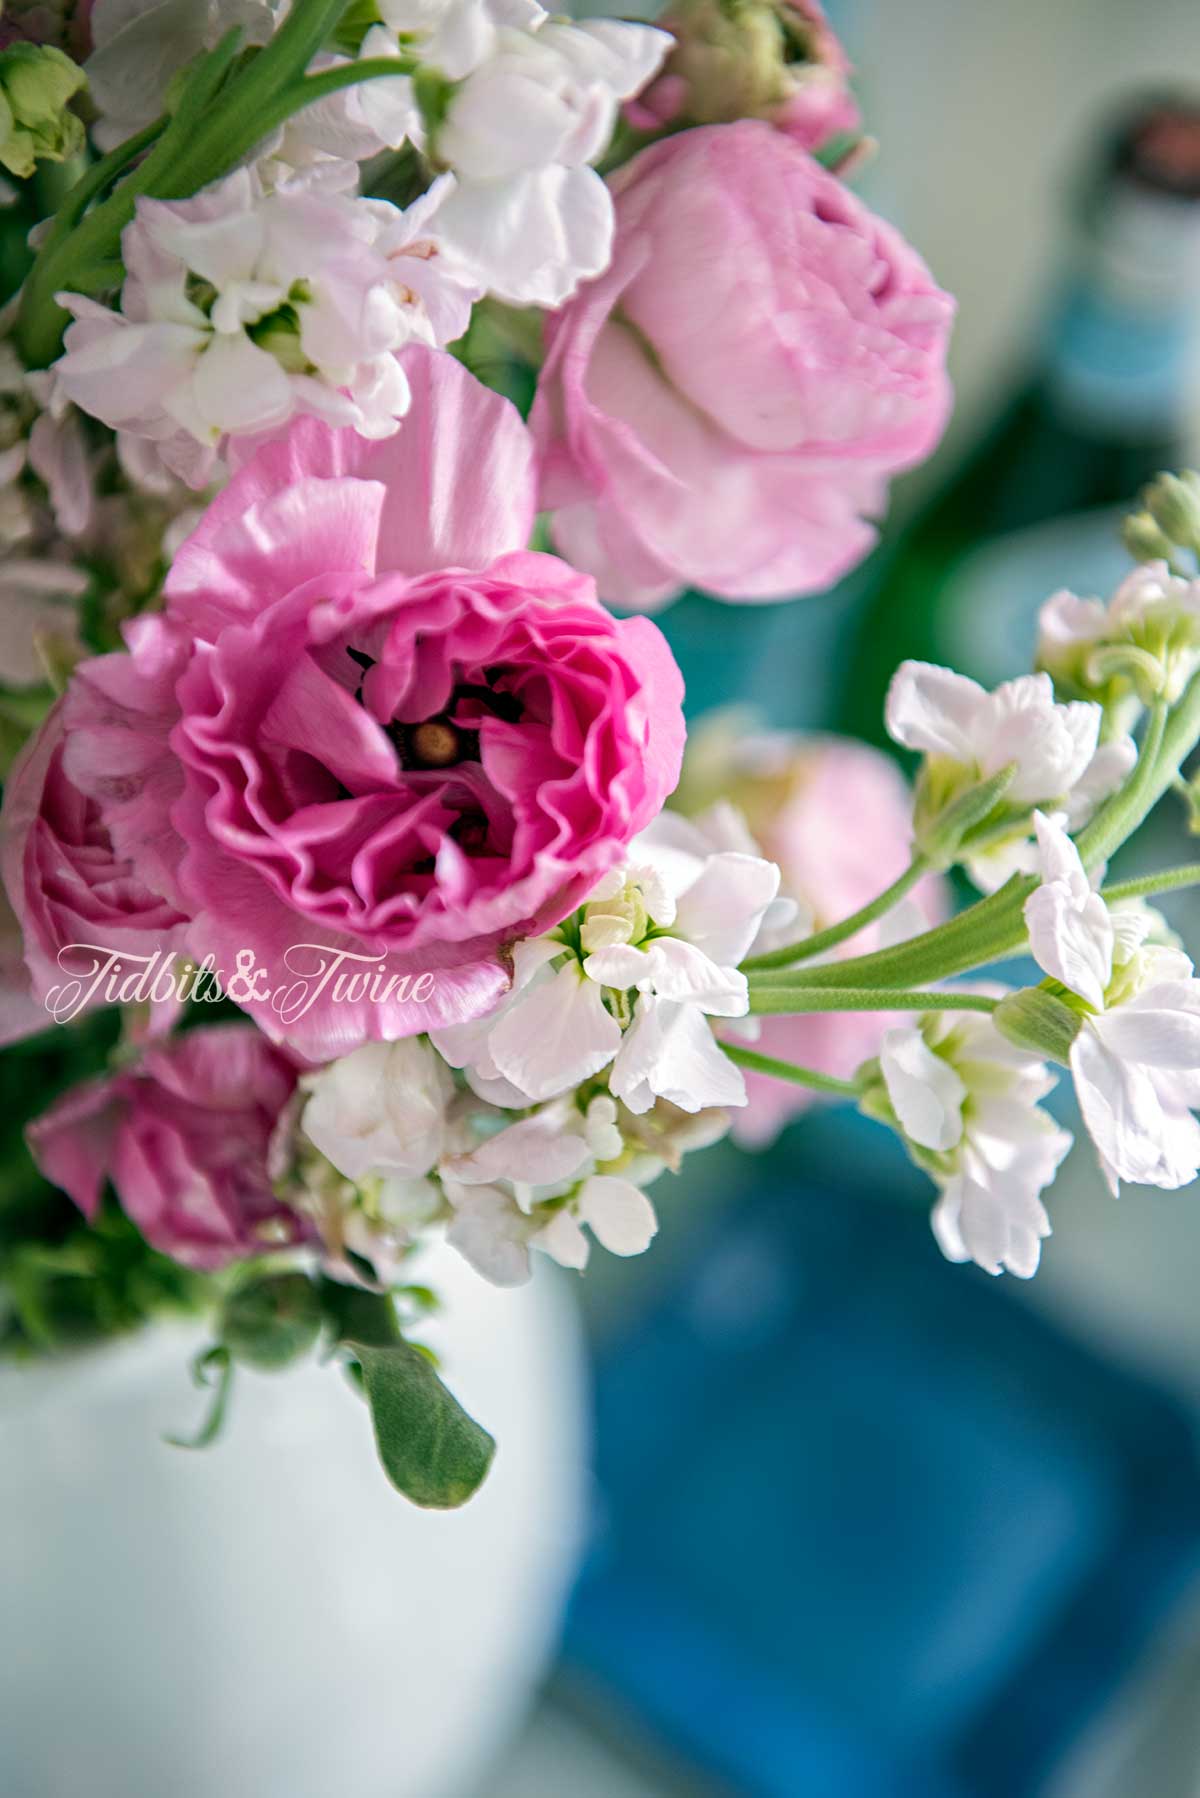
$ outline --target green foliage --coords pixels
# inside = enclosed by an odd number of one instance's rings
[[[488,1472],[496,1448],[493,1438],[467,1414],[445,1386],[430,1361],[413,1346],[402,1341],[377,1346],[353,1341],[346,1344],[361,1366],[365,1396],[370,1407],[380,1459],[391,1483],[413,1502],[426,1508],[456,1508],[473,1495]]]

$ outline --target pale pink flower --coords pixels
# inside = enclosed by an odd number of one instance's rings
[[[951,399],[943,361],[953,304],[912,249],[804,151],[763,122],[750,120],[678,133],[641,153],[612,179],[618,227],[611,266],[548,321],[547,357],[531,419],[543,457],[542,507],[553,512],[552,535],[565,555],[596,576],[602,598],[628,606],[653,607],[690,584],[731,600],[762,601],[822,590],[862,559],[875,539],[869,520],[885,512],[889,477],[926,457],[941,435]]]

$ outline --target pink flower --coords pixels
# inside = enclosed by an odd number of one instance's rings
[[[305,1239],[307,1226],[299,1215],[275,1199],[268,1163],[274,1135],[297,1082],[295,1069],[252,1025],[232,1025],[196,1029],[146,1053],[136,1066],[74,1088],[27,1128],[30,1149],[44,1176],[66,1191],[89,1220],[94,1217],[106,1179],[111,1179],[121,1205],[152,1247],[188,1266],[208,1270]]]
[[[826,588],[864,556],[875,538],[866,518],[884,512],[889,476],[927,456],[941,435],[951,400],[943,359],[953,306],[914,251],[795,143],[758,120],[681,132],[643,151],[614,178],[617,226],[612,266],[548,321],[548,354],[531,420],[543,457],[542,506],[554,511],[553,535],[564,555],[596,576],[603,599],[651,608],[691,584],[736,601],[777,599]]]
[[[658,630],[643,619],[616,621],[597,603],[593,582],[553,557],[525,551],[535,506],[531,442],[515,411],[445,354],[412,347],[401,357],[415,400],[398,435],[379,443],[306,419],[256,454],[219,496],[173,562],[165,619],[146,619],[128,654],[83,666],[77,705],[78,753],[115,837],[190,915],[189,948],[228,975],[241,952],[252,951],[276,992],[341,955],[386,956],[385,975],[430,976],[424,991],[318,992],[298,1016],[263,997],[246,1005],[263,1027],[316,1059],[484,1014],[508,986],[507,945],[545,930],[572,910],[659,809],[677,779],[683,740],[680,675]]]
[[[740,742],[727,791],[744,814],[757,844],[781,868],[781,892],[799,901],[815,932],[840,921],[871,900],[903,872],[911,859],[912,799],[905,782],[890,758],[853,740],[772,733]],[[852,1012],[764,1018],[756,1049],[846,1079],[879,1051],[883,1034],[894,1016]],[[734,1113],[734,1134],[743,1144],[758,1145],[772,1140],[789,1119],[813,1103],[813,1094],[784,1082],[747,1073],[748,1106]],[[908,920],[913,930],[938,920],[947,911],[944,883],[930,876],[912,894],[917,910]],[[879,947],[879,925],[870,927],[834,951],[839,958]],[[783,935],[794,941],[801,933],[793,926]]]
[[[144,872],[116,844],[99,806],[73,779],[73,746],[67,735],[68,702],[59,700],[20,755],[6,783],[0,825],[4,835],[0,863],[9,898],[21,926],[33,994],[41,1007],[57,995],[69,1010],[68,990],[101,959],[90,951],[105,950],[123,955],[150,955],[182,946],[184,919],[180,911],[145,881]],[[49,1021],[43,1008],[40,1025]]]

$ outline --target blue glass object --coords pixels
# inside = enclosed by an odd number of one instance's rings
[[[806,1186],[783,1149],[766,1164],[770,1172],[698,1246],[669,1294],[600,1360],[597,1384],[597,1468],[604,1518],[572,1606],[566,1646],[570,1664],[628,1705],[694,1762],[750,1798],[1027,1798],[1113,1696],[1162,1617],[1200,1571],[1200,1491],[1191,1421],[1163,1394],[1081,1349],[976,1271],[945,1264],[930,1237],[925,1209],[898,1204],[899,1169],[890,1200]]]

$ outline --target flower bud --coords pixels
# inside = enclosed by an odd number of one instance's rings
[[[238,1362],[265,1370],[279,1369],[311,1350],[321,1329],[322,1313],[315,1286],[305,1274],[295,1271],[253,1279],[237,1287],[225,1300],[219,1317],[219,1330],[222,1343]]]
[[[1081,1015],[1044,987],[1021,989],[1002,999],[993,1014],[993,1020],[1000,1033],[1016,1046],[1064,1065],[1068,1062],[1070,1049],[1084,1022]]]
[[[1145,562],[1168,559],[1172,546],[1149,510],[1142,510],[1127,516],[1122,527],[1123,541],[1130,554],[1139,562]]]
[[[751,118],[766,119],[811,150],[833,135],[858,127],[859,113],[847,86],[848,63],[816,0],[677,0],[661,22],[673,33],[677,43],[657,82],[631,105],[630,118],[641,128],[654,130],[669,122],[705,125]]]
[[[81,150],[84,135],[82,121],[68,109],[68,101],[86,83],[84,73],[65,55],[54,47],[17,43],[0,53],[0,165],[21,179],[32,174],[38,159],[62,161]]]
[[[1147,487],[1142,496],[1147,510],[1169,543],[1200,555],[1200,474],[1192,470],[1185,470],[1179,475],[1163,473]]]

